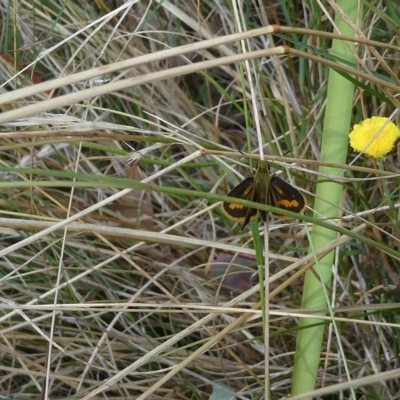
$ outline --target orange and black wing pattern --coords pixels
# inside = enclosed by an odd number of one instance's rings
[[[269,187],[270,197],[270,205],[276,207],[293,212],[298,213],[303,213],[306,207],[306,200],[302,193],[291,185],[283,180],[277,177],[272,177]],[[274,217],[282,219],[286,219],[291,218],[284,215],[273,213],[271,213]]]
[[[251,218],[255,218],[258,214],[258,210],[256,209],[249,208],[243,205],[235,203],[233,199],[232,202],[223,202],[221,206],[223,211],[228,217],[234,221],[239,222],[243,222],[242,228],[248,223]],[[226,195],[234,198],[245,199],[250,201],[254,201],[254,178],[249,177],[242,182],[238,185],[230,192]]]

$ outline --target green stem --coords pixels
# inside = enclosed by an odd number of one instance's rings
[[[347,158],[348,138],[350,124],[354,87],[352,83],[334,70],[330,70],[329,75],[327,98],[321,149],[321,161],[330,162],[345,163]],[[322,341],[325,325],[318,325],[318,320],[311,318],[301,318],[300,323],[300,329],[297,340],[292,385],[292,396],[314,390],[320,359]],[[315,270],[306,273],[302,303],[302,308],[309,309],[323,308],[330,306],[325,294],[323,284],[328,289],[331,285],[331,275],[334,253],[333,251],[317,263]],[[325,182],[321,180],[317,186],[314,208],[316,218],[337,218],[339,214],[339,208],[331,205],[335,204],[339,205],[342,193],[342,185],[334,182]],[[310,238],[310,244],[309,253],[314,252],[332,241],[336,238],[337,232],[319,226],[314,226]],[[354,49],[354,44],[334,39],[332,49],[332,55],[355,64]],[[335,3],[352,21],[356,21],[357,7],[357,2],[345,0],[339,0]],[[354,36],[354,31],[336,13],[335,22],[341,34]],[[319,167],[320,174],[339,175],[341,171],[328,167]]]

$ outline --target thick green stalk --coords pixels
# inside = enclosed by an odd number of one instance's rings
[[[347,158],[348,138],[350,123],[354,88],[353,84],[333,70],[330,70],[321,151],[321,162],[345,163]],[[298,334],[295,357],[292,386],[292,396],[314,390],[320,359],[321,344],[325,327],[321,325],[312,327],[311,325],[320,323],[318,319],[304,318],[299,321],[301,329]],[[331,273],[334,254],[333,252],[322,259],[315,268],[315,272],[311,271],[306,273],[302,303],[302,307],[308,309],[315,309],[327,307],[327,300],[321,282],[329,288],[331,284]],[[322,182],[317,184],[315,208],[315,218],[333,218],[338,217],[340,200],[342,192],[342,185],[334,182]],[[336,238],[337,233],[319,226],[315,226],[312,231],[309,252],[313,252],[329,243]],[[331,54],[355,64],[354,49],[354,44],[334,39]],[[357,1],[339,0],[335,2],[352,21],[356,21]],[[335,22],[342,35],[354,36],[354,32],[342,19],[339,14],[336,14]],[[342,172],[338,169],[322,167],[318,170],[323,174],[337,175]]]

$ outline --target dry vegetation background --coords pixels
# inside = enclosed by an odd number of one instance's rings
[[[232,394],[239,400],[289,397],[303,286],[303,274],[292,279],[308,249],[311,225],[299,220],[271,220],[269,230],[271,297],[269,355],[265,351],[260,307],[246,314],[260,299],[251,231],[236,226],[222,214],[216,195],[224,195],[244,176],[250,175],[247,153],[258,155],[260,144],[267,156],[279,156],[273,170],[302,189],[310,202],[306,215],[312,217],[329,67],[302,57],[261,55],[253,61],[233,60],[211,68],[189,69],[196,64],[283,45],[328,58],[332,39],[296,33],[272,36],[261,33],[242,42],[234,41],[183,53],[179,47],[275,24],[332,33],[333,3],[310,1],[140,1],[0,1],[0,108],[3,115],[15,109],[17,114],[0,126],[0,304],[0,399],[229,399]],[[397,307],[398,257],[349,237],[335,247],[334,280],[329,296],[332,306],[338,308],[337,333],[327,319],[316,385],[317,389],[347,382],[346,368],[351,379],[367,378],[352,391],[338,386],[320,398],[399,399],[398,363],[400,331]],[[398,251],[400,229],[397,215],[399,159],[397,149],[380,166],[393,175],[383,183],[371,172],[379,166],[362,156],[353,165],[370,168],[348,170],[343,186],[343,225],[350,230],[363,223],[362,235]],[[400,21],[398,5],[386,1],[358,2],[363,11],[358,26],[367,39],[398,45]],[[397,107],[395,94],[362,79],[354,92],[353,124],[372,115],[389,116]],[[358,45],[359,56],[370,73],[390,81],[398,77],[398,52],[379,49],[382,59],[373,56],[366,46]],[[19,100],[3,102],[1,97],[18,89],[25,90]],[[28,88],[55,80],[60,83],[32,94]],[[128,60],[127,65],[92,73],[96,68]],[[271,393],[264,386],[265,362],[269,367]],[[140,56],[150,56],[135,66],[128,63]],[[177,51],[168,57],[158,52],[170,49]],[[224,286],[218,275],[227,273]],[[152,187],[139,186],[142,179]],[[356,157],[349,151],[349,163]],[[83,72],[76,80],[69,77]]]

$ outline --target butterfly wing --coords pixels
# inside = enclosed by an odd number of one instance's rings
[[[258,214],[258,210],[246,207],[240,204],[238,204],[233,201],[231,202],[223,202],[221,207],[224,213],[231,219],[238,222],[243,222],[242,228],[247,225],[247,224],[251,218],[255,218]],[[253,201],[254,195],[254,178],[251,177],[246,179],[229,192],[227,196],[235,198],[244,199],[248,200]]]
[[[270,205],[272,206],[281,208],[290,211],[298,213],[303,213],[306,207],[306,200],[302,193],[291,185],[283,180],[277,177],[272,177],[269,188],[270,200]],[[291,218],[281,214],[270,213],[277,218],[284,219]]]

